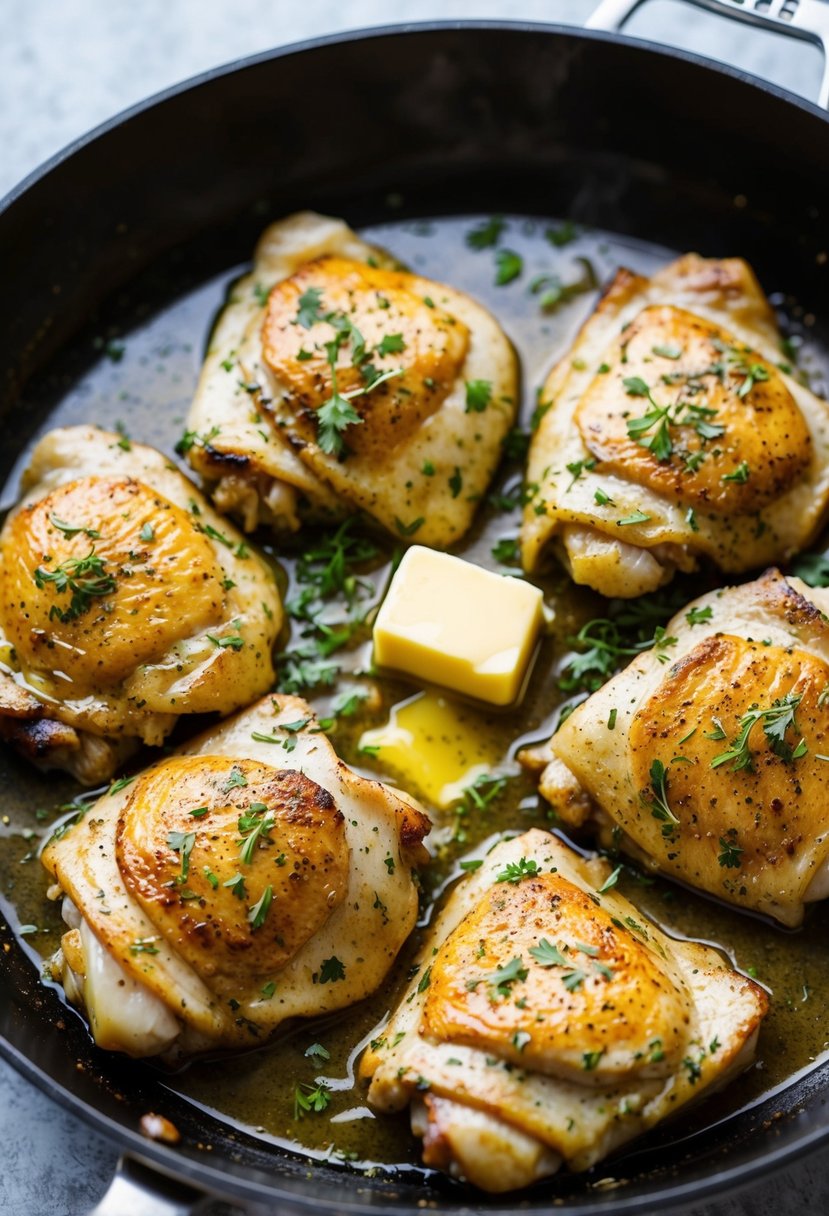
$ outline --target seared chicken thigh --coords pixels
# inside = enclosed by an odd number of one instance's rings
[[[556,806],[561,796],[571,823],[597,816],[604,840],[628,851],[649,866],[735,905],[769,915],[791,927],[801,923],[805,903],[829,896],[829,812],[825,797],[829,756],[829,594],[771,570],[755,582],[710,593],[688,606],[668,624],[663,642],[642,655],[574,711],[549,743],[555,762],[542,778],[543,790]],[[574,778],[588,797],[578,801],[571,796]]]
[[[739,259],[707,260],[688,254],[649,279],[620,270],[565,358],[553,369],[542,391],[542,417],[531,445],[527,474],[528,492],[521,539],[524,568],[535,571],[547,550],[553,549],[575,579],[609,596],[634,597],[668,582],[676,570],[693,570],[702,556],[733,573],[788,559],[817,533],[829,501],[829,406],[796,381],[780,361],[780,338],[771,310],[749,266]]]
[[[306,703],[295,697],[268,697],[101,798],[82,819],[47,843],[41,860],[56,881],[51,895],[64,898],[64,916],[70,927],[52,967],[71,1000],[85,1007],[97,1045],[137,1056],[163,1053],[170,1057],[217,1047],[244,1047],[269,1036],[285,1019],[336,1011],[368,995],[380,984],[413,926],[418,902],[412,868],[427,858],[421,842],[430,825],[424,813],[380,783],[360,777],[339,760]]]
[[[281,601],[271,573],[234,528],[216,514],[191,483],[156,450],[87,425],[54,430],[38,442],[23,478],[23,500],[9,515],[0,534],[0,733],[43,767],[64,767],[87,785],[107,780],[137,740],[159,746],[183,713],[230,712],[265,692],[274,682],[272,651],[282,621]]]
[[[416,536],[419,543],[444,547],[464,535],[499,460],[502,440],[513,422],[517,399],[517,362],[510,343],[493,317],[465,294],[402,270],[387,253],[365,243],[342,222],[305,211],[269,226],[258,243],[252,271],[237,282],[213,334],[183,440],[191,464],[211,482],[216,505],[239,516],[247,530],[265,522],[280,530],[297,528],[301,520],[334,520],[362,510],[397,537]]]
[[[767,999],[763,989],[733,969],[714,948],[670,938],[613,889],[606,863],[585,860],[555,837],[536,829],[494,848],[457,885],[424,942],[408,992],[362,1060],[361,1075],[370,1079],[369,1100],[380,1111],[400,1110],[410,1103],[413,1130],[424,1139],[424,1161],[493,1192],[510,1190],[555,1172],[563,1163],[579,1171],[726,1080],[750,1062]]]

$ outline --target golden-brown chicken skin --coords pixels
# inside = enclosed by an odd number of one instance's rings
[[[95,428],[82,426],[53,431],[38,443],[23,479],[24,497],[0,532],[0,732],[44,766],[65,767],[86,784],[106,780],[137,740],[154,745],[161,743],[181,714],[214,711],[227,713],[269,688],[274,678],[272,651],[281,623],[281,602],[273,577],[262,561],[159,452]]]
[[[417,807],[378,782],[359,777],[338,759],[306,703],[295,697],[268,697],[99,800],[81,820],[46,844],[42,862],[56,880],[51,895],[64,898],[64,916],[70,926],[52,968],[70,998],[85,1009],[97,1044],[137,1056],[161,1053],[171,1058],[213,1047],[245,1047],[270,1035],[285,1019],[335,1011],[369,995],[383,979],[418,916],[414,868],[427,858],[421,842],[430,822]]]
[[[650,866],[733,904],[767,914],[792,927],[802,920],[805,904],[829,895],[829,820],[824,797],[829,751],[829,631],[826,620],[827,594],[771,570],[758,581],[706,595],[678,614],[665,630],[672,643],[641,655],[572,714],[551,741],[551,749],[594,802],[582,804],[581,820],[599,815],[601,832]]]
[[[430,968],[430,981],[423,1008],[423,1031],[438,1040],[487,1049],[521,1067],[595,1086],[636,1076],[667,1076],[677,1068],[685,1052],[690,1000],[682,980],[630,932],[614,925],[612,916],[598,906],[581,889],[557,873],[541,873],[514,883],[507,881],[493,885],[441,949]],[[501,999],[494,973],[509,966],[515,956],[529,960],[519,1002]],[[583,1060],[596,1058],[597,1064],[586,1073]],[[538,949],[541,938],[549,941],[550,950]]]
[[[499,461],[502,441],[514,420],[518,391],[516,358],[508,339],[489,313],[461,292],[402,270],[387,253],[366,244],[342,222],[305,211],[271,225],[259,240],[252,273],[237,282],[214,332],[188,420],[188,459],[211,482],[216,505],[239,516],[247,530],[262,522],[281,530],[294,529],[304,520],[335,520],[360,510],[397,537],[444,547],[464,535]]]
[[[670,938],[614,889],[607,863],[587,860],[547,833],[534,830],[495,847],[471,863],[430,930],[416,960],[416,974],[388,1024],[375,1036],[361,1063],[361,1076],[370,1080],[369,1101],[384,1112],[411,1106],[412,1128],[423,1140],[425,1162],[490,1191],[511,1190],[554,1172],[564,1163],[580,1171],[748,1065],[768,1000],[762,988],[733,970],[715,949]]]
[[[349,873],[349,854],[343,815],[329,793],[298,771],[275,771],[271,766],[249,760],[228,761],[224,756],[181,757],[162,763],[132,786],[116,829],[116,859],[126,887],[182,959],[221,996],[231,997],[249,972],[265,974],[281,969],[323,925],[346,895]],[[247,906],[256,906],[268,889],[279,916],[266,917],[260,930],[252,933]],[[185,858],[168,841],[194,837]],[[253,839],[241,858],[239,841]]]
[[[795,379],[780,361],[780,337],[770,308],[750,268],[739,259],[707,260],[688,254],[648,279],[620,270],[569,352],[550,375],[542,393],[542,417],[530,449],[527,478],[529,490],[522,531],[522,554],[526,570],[536,569],[547,551],[555,551],[576,580],[610,596],[634,597],[667,582],[677,569],[689,571],[704,557],[728,572],[738,572],[788,558],[817,534],[829,501],[829,407]]]

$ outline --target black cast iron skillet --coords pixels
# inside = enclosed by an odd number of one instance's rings
[[[346,217],[357,226],[384,218],[388,192],[399,192],[409,216],[494,210],[561,216],[681,249],[746,256],[766,283],[782,283],[828,321],[829,121],[821,109],[682,53],[660,51],[614,35],[538,26],[470,24],[371,32],[269,54],[214,72],[139,107],[82,141],[13,192],[0,212],[3,289],[0,295],[0,482],[83,360],[90,334],[128,314],[136,299],[159,306],[211,275],[246,260],[265,218],[306,206]],[[0,955],[0,1050],[29,1078],[122,1146],[129,1160],[99,1212],[185,1213],[205,1191],[268,1205],[269,1210],[405,1213],[427,1204],[442,1213],[556,1209],[564,1215],[661,1211],[719,1195],[829,1140],[829,1069],[813,1072],[761,1106],[676,1145],[635,1149],[609,1170],[622,1184],[614,1190],[594,1190],[579,1176],[557,1179],[523,1201],[479,1198],[445,1180],[371,1179],[279,1152],[171,1097],[152,1069],[98,1053],[74,1018],[59,1029],[64,1011],[4,924]],[[819,31],[802,29],[803,16],[827,17],[821,0],[751,1],[751,20],[786,25],[781,7],[795,11],[789,31],[821,41]],[[137,1121],[146,1110],[161,1110],[181,1128],[182,1142],[175,1150],[141,1138]],[[24,782],[24,767],[2,754],[0,782]],[[602,6],[615,22],[636,5],[628,0]],[[730,0],[705,0],[705,6],[728,11]]]

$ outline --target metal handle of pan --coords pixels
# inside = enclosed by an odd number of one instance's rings
[[[751,25],[812,43],[822,49],[824,57],[824,72],[818,97],[818,105],[829,110],[829,5],[823,0],[686,0],[697,7]],[[585,23],[585,28],[609,31],[619,30],[644,0],[602,0]]]
[[[120,1160],[114,1176],[106,1193],[88,1216],[186,1216],[207,1216],[213,1208],[214,1200],[192,1187],[144,1165],[132,1157],[124,1156]],[[234,1205],[229,1208],[223,1205],[221,1210],[228,1216],[241,1216],[242,1210]]]

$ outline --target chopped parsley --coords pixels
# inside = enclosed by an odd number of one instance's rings
[[[495,286],[507,285],[519,277],[523,271],[523,259],[517,252],[503,248],[496,252],[496,267]]]
[[[745,770],[754,771],[753,756],[749,746],[750,734],[759,721],[772,752],[787,763],[791,763],[805,755],[808,750],[803,737],[793,746],[786,738],[787,731],[791,730],[795,735],[799,734],[795,714],[803,695],[790,693],[784,697],[776,699],[768,708],[753,707],[739,719],[740,731],[728,749],[715,757],[709,767],[716,768],[727,763],[731,764],[731,772]]]
[[[465,239],[468,247],[475,250],[481,250],[496,246],[506,223],[502,215],[495,215],[467,233]]]
[[[736,843],[736,830],[732,829],[727,836],[718,838],[721,851],[718,856],[719,865],[724,868],[731,869],[740,869],[742,865],[742,857],[744,849]]]
[[[492,398],[492,387],[491,382],[479,379],[465,382],[465,413],[475,412],[480,413],[485,411]]]
[[[91,607],[93,600],[109,595],[116,591],[117,585],[115,578],[105,570],[106,560],[97,555],[94,548],[83,558],[69,558],[50,571],[39,565],[35,570],[33,576],[36,585],[40,590],[52,583],[58,595],[71,591],[71,599],[65,610],[54,603],[50,608],[49,619],[57,619],[63,623],[74,621]]]
[[[75,525],[62,520],[54,513],[49,513],[49,522],[66,536],[71,537],[80,533],[85,534],[90,540],[100,539],[100,531],[85,525]]]
[[[322,984],[330,982],[337,982],[345,979],[346,969],[344,964],[335,956],[323,960],[320,968],[318,982]]]
[[[307,1113],[323,1113],[328,1107],[331,1100],[331,1090],[323,1081],[314,1086],[304,1083],[297,1084],[294,1093],[294,1120],[302,1119]]]
[[[196,839],[196,832],[190,832],[170,831],[167,837],[167,845],[174,852],[178,853],[180,858],[180,872],[176,879],[177,883],[183,883],[187,878],[189,871],[189,861]]]
[[[273,889],[270,883],[264,889],[260,898],[248,911],[248,920],[253,933],[262,927],[266,919],[271,906],[273,895]]]
[[[537,876],[541,872],[537,862],[533,859],[521,857],[518,863],[509,862],[505,867],[496,877],[496,882],[506,882],[512,885],[518,885],[524,878]]]

